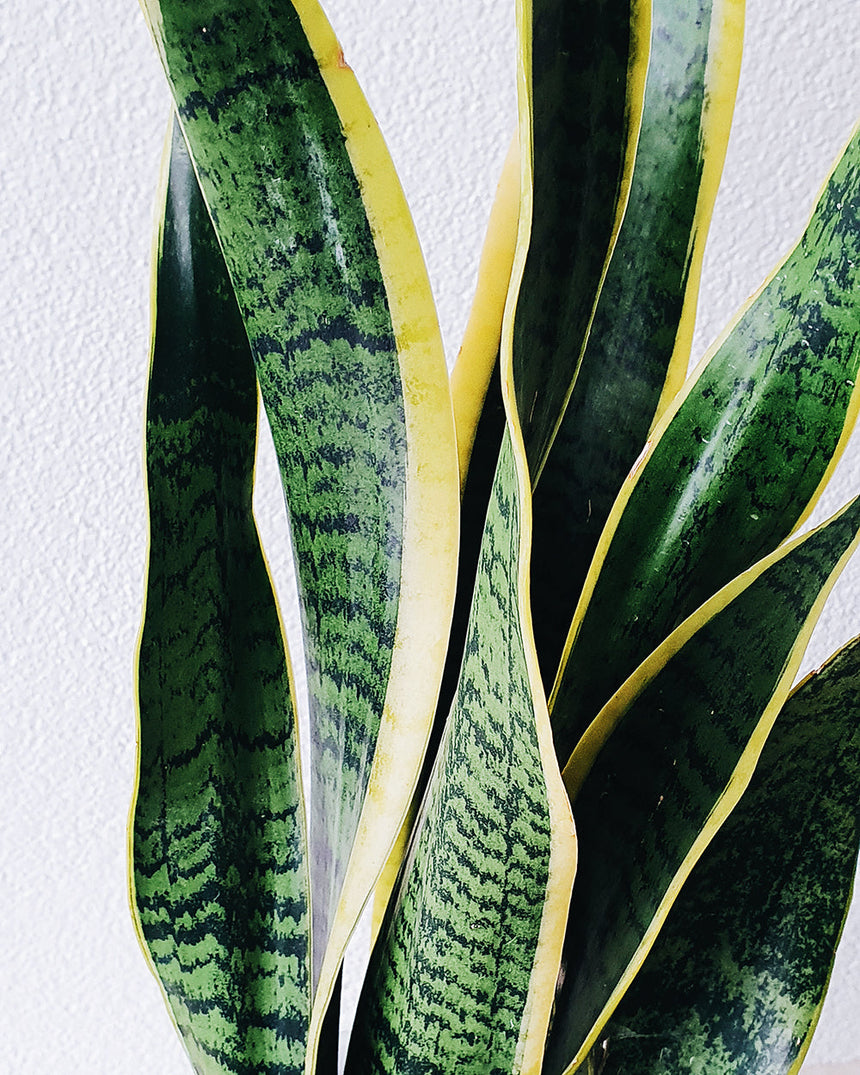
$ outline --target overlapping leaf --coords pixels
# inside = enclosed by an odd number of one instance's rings
[[[468,1073],[535,1071],[539,1068],[554,990],[564,918],[576,865],[568,803],[549,744],[546,708],[534,651],[527,602],[527,560],[530,538],[529,478],[517,407],[520,386],[511,325],[529,237],[528,211],[520,214],[520,235],[503,339],[500,385],[507,425],[484,530],[464,657],[453,705],[397,893],[375,949],[359,1008],[346,1070],[351,1073],[401,1072],[438,1066]],[[526,102],[519,134],[526,149],[524,190],[530,193],[530,104]],[[530,65],[528,4],[521,13],[523,69]],[[599,281],[597,269],[586,311]],[[615,188],[608,210],[617,206]],[[566,37],[554,43],[564,52]]]
[[[573,795],[580,849],[580,861],[565,944],[564,977],[547,1054],[547,1073],[572,1072],[587,1054],[647,954],[684,880],[745,789],[774,720],[786,697],[816,617],[842,565],[860,541],[860,500],[856,500],[826,525],[774,553],[715,596],[675,631],[611,700],[591,726],[567,766],[564,777]]]
[[[691,874],[649,956],[601,1036],[599,1059],[603,1075],[633,1071],[645,1075],[700,1068],[716,1075],[784,1075],[798,1071],[817,1022],[853,886],[860,834],[860,643],[857,638],[822,669],[803,682],[786,703],[765,746],[749,788]]]
[[[398,895],[376,947],[359,1006],[347,1066],[349,1074],[442,1069],[467,1073],[535,1070],[546,1030],[575,858],[566,796],[555,771],[546,712],[534,690],[536,668],[524,645],[521,588],[522,492],[510,437],[505,439],[487,521],[463,667],[456,696]]]
[[[294,711],[278,613],[251,512],[258,390],[244,328],[181,135],[175,129],[157,261],[155,334],[147,413],[147,470],[151,524],[146,609],[139,659],[140,761],[133,825],[133,899],[142,936],[196,1070],[210,1075],[247,1070],[293,1073],[303,1071],[310,1005],[308,876]]]
[[[747,308],[695,380],[661,422],[643,459],[624,485],[600,541],[568,638],[568,649],[550,703],[559,758],[566,759],[584,729],[612,693],[668,632],[714,591],[772,549],[797,525],[826,479],[856,417],[860,396],[855,382],[860,359],[860,309],[856,297],[860,251],[860,134],[855,133],[826,187],[800,243]]]
[[[399,186],[379,134],[330,28],[314,1],[236,0],[227,7],[216,0],[145,0],[144,6],[174,94],[177,109],[241,309],[274,439],[289,512],[298,570],[311,723],[311,755],[314,1026],[318,1028],[346,941],[400,829],[417,776],[436,701],[454,587],[458,491],[456,455],[444,359],[423,264]]]
[[[574,383],[605,270],[626,203],[642,107],[650,30],[650,5],[636,0],[613,0],[600,4],[554,0],[534,0],[525,12],[530,37],[524,78],[528,88],[528,130],[520,129],[521,146],[533,156],[532,183],[522,192],[531,231],[527,258],[519,292],[513,342],[513,364],[517,402],[532,482],[537,481]]]
[[[546,685],[552,684],[575,604],[602,530],[620,486],[643,447],[662,397],[671,399],[686,375],[704,243],[724,158],[738,76],[743,17],[743,0],[700,0],[692,5],[683,0],[656,0],[652,6],[651,44],[641,123],[628,201],[600,294],[575,384],[534,495],[535,533],[531,583],[537,648]]]

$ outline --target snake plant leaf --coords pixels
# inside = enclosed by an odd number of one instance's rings
[[[819,1015],[852,890],[860,836],[860,639],[855,639],[818,672],[811,675],[790,695],[770,734],[749,787],[692,872],[642,968],[600,1038],[601,1075],[661,1075],[665,1072],[700,1069],[714,1075],[794,1075],[800,1068]]]
[[[457,690],[399,883],[375,946],[359,1004],[346,1066],[348,1075],[444,1070],[478,1074],[539,1071],[546,1037],[576,861],[576,844],[568,800],[554,756],[548,714],[533,643],[528,596],[528,559],[531,539],[530,480],[514,391],[513,320],[528,247],[529,223],[521,214],[501,344],[499,379],[506,425],[489,501]],[[530,4],[524,0],[519,11],[520,146],[529,146],[530,119],[523,89],[528,85]],[[523,153],[523,190],[531,190],[531,155]]]
[[[531,228],[528,256],[520,288],[514,330],[513,355],[518,406],[533,484],[537,481],[571,391],[594,312],[594,307],[627,198],[642,106],[650,31],[650,0],[608,0],[604,3],[534,0],[522,6],[523,45],[529,66],[525,72],[526,93],[520,96],[520,143],[524,155],[532,158],[531,184],[523,184],[521,213]]]
[[[197,1072],[208,1075],[253,1071],[287,1075],[303,1071],[310,1006],[308,862],[289,671],[276,604],[251,511],[257,420],[257,384],[243,324],[181,134],[174,128],[157,257],[155,328],[146,427],[150,538],[145,617],[139,653],[139,769],[133,818],[132,901],[141,938]]]
[[[441,1070],[469,1073],[538,1071],[550,1012],[576,855],[567,797],[558,775],[533,649],[529,654],[523,633],[523,489],[527,488],[524,459],[517,459],[510,435],[506,435],[490,504],[462,672],[457,693],[397,895],[378,940],[359,1004],[346,1068],[348,1075]]]
[[[664,637],[716,590],[774,548],[805,516],[831,471],[856,419],[860,398],[856,383],[860,354],[860,305],[856,300],[860,263],[860,133],[855,132],[824,190],[801,241],[744,311],[696,378],[658,424],[650,444],[624,484],[606,526],[577,607],[550,703],[559,758],[566,759],[585,728],[618,686]]]
[[[604,524],[623,481],[641,451],[662,399],[672,399],[686,376],[704,245],[726,149],[739,72],[743,26],[743,0],[655,0],[652,11],[650,55],[639,138],[626,210],[604,280],[574,388],[534,494],[535,537],[532,564],[532,595],[538,652],[548,688],[552,685],[574,608]]]
[[[458,472],[448,380],[435,312],[417,239],[381,136],[327,21],[314,0],[144,0],[144,6],[240,306],[275,444],[289,513],[298,572],[311,726],[312,985],[314,992],[310,1055],[350,932],[382,869],[408,810],[434,712],[454,594],[458,506]]]
[[[783,546],[718,593],[665,640],[600,713],[567,765],[564,778],[573,798],[579,843],[580,865],[572,897],[563,966],[564,978],[547,1052],[547,1074],[573,1072],[599,1039],[604,1026],[648,953],[687,876],[746,788],[767,736],[785,700],[813,626],[838,573],[860,541],[860,497],[824,526]]]

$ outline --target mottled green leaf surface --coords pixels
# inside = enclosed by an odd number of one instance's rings
[[[631,50],[631,0],[610,0],[604,3],[534,0],[532,5],[531,108],[533,139],[534,199],[528,256],[517,303],[513,350],[518,406],[533,482],[541,467],[575,376],[613,232],[628,141],[626,119],[628,66]]]
[[[544,908],[551,847],[551,821],[519,618],[517,571],[521,523],[512,447],[506,436],[490,503],[462,672],[454,705],[395,905],[384,926],[361,998],[347,1065],[348,1074],[445,1071],[493,1075],[519,1070],[517,1052]]]
[[[692,873],[644,965],[601,1036],[602,1075],[666,1075],[698,1069],[711,1075],[780,1075],[797,1070],[818,1017],[854,881],[860,831],[860,642],[857,638],[820,671],[804,682],[787,701],[767,742],[749,788]]]
[[[707,151],[710,172],[720,170],[728,134],[732,92],[717,93],[724,73],[716,61],[726,46],[722,39],[723,4],[719,3],[712,29],[713,0],[655,0],[652,8],[651,45],[641,124],[629,197],[571,396],[534,494],[535,535],[532,562],[532,600],[535,611],[535,636],[545,684],[552,686],[574,608],[599,537],[620,486],[641,451],[656,412],[676,345],[683,309],[695,299],[699,276],[690,279],[690,267],[697,268],[716,185],[712,180],[703,192],[701,184]],[[689,355],[684,353],[674,359],[684,376]],[[729,34],[740,29],[730,23]]]
[[[151,524],[146,610],[139,660],[140,766],[134,821],[133,892],[141,932],[196,1070],[202,1075],[287,1074],[303,1070],[310,990],[307,858],[289,677],[277,610],[251,511],[257,408],[256,379],[243,325],[181,135],[175,131],[158,267],[155,339],[147,411],[147,470]]]
[[[635,477],[626,482],[606,530],[575,619],[573,647],[556,684],[551,713],[558,754],[564,764],[585,727],[613,692],[670,630],[720,587],[775,547],[791,530],[818,491],[846,425],[856,415],[860,320],[857,285],[860,268],[860,135],[855,135],[827,186],[800,243],[745,312],[684,397],[668,425],[662,427]]]
[[[358,183],[348,156],[340,122],[294,7],[278,0],[162,0],[144,1],[236,290],[272,429],[288,506],[298,570],[310,702],[314,967],[317,980],[368,783],[389,675],[399,601],[406,458],[406,433],[398,360],[385,288]]]
[[[574,801],[580,864],[573,892],[564,959],[565,973],[548,1050],[547,1075],[564,1071],[584,1047],[587,1051],[611,1012],[613,991],[644,957],[674,897],[675,886],[682,881],[747,782],[765,736],[788,691],[802,653],[806,624],[833,572],[856,541],[860,520],[860,499],[837,517],[754,572],[739,594],[711,616],[647,683],[614,727]]]

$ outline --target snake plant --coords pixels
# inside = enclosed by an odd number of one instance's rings
[[[383,140],[317,0],[142,0],[176,102],[163,167],[154,273],[154,323],[146,422],[150,549],[139,667],[139,771],[131,829],[131,900],[141,942],[198,1075],[291,1075],[335,1072],[413,1075],[787,1073],[799,1070],[820,1010],[850,893],[860,834],[860,639],[794,688],[804,647],[834,579],[860,540],[860,498],[813,531],[801,527],[830,475],[860,407],[860,134],[856,130],[823,188],[803,236],[687,378],[703,246],[722,167],[739,68],[743,0],[517,0],[519,127],[499,187],[464,345],[449,378],[420,249]],[[273,434],[296,563],[307,691],[309,788],[303,785],[293,670],[251,508],[260,396]],[[338,1013],[344,950],[366,905],[374,905],[372,953],[347,1054],[338,1056]]]

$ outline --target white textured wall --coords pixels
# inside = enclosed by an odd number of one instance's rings
[[[0,946],[0,1071],[24,1075],[62,1072],[71,1075],[181,1075],[189,1071],[129,926],[125,893],[125,824],[133,767],[132,661],[138,625],[145,543],[141,414],[148,345],[148,272],[154,183],[168,104],[161,76],[134,0],[28,0],[27,5],[0,0],[0,100],[4,105],[1,236],[3,260],[0,505],[2,700]],[[385,132],[415,213],[452,356],[464,321],[487,206],[513,121],[511,0],[384,0],[374,7],[358,0],[331,0],[329,12]],[[856,79],[860,57],[856,0],[750,0],[748,39],[736,125],[706,268],[700,350],[797,235],[826,172],[860,108]],[[811,1062],[860,1060],[860,913],[851,921]],[[841,587],[814,651],[819,658],[860,627],[860,569]],[[860,486],[860,448],[856,440],[831,508]],[[278,526],[278,497],[271,490],[260,499],[267,533]]]

